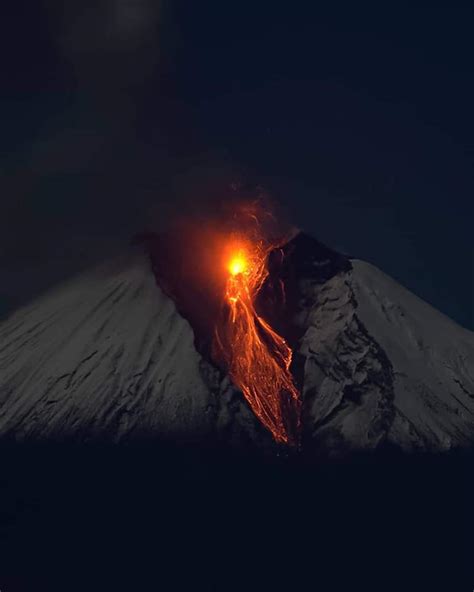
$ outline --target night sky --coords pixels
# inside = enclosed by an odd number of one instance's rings
[[[371,262],[466,327],[474,328],[472,215],[474,134],[473,39],[469,14],[432,8],[403,10],[399,3],[363,10],[360,3],[339,4],[330,12],[313,3],[111,0],[55,2],[17,0],[2,6],[0,39],[2,44],[1,104],[0,314],[4,314],[64,277],[86,267],[126,245],[132,235],[147,226],[162,227],[174,212],[199,207],[234,182],[259,184],[284,205],[293,222],[336,249]]]

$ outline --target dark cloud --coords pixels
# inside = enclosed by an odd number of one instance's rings
[[[138,51],[146,47],[157,46],[157,32],[160,20],[160,14],[161,4],[159,0],[97,0],[93,3],[86,3],[72,0],[66,3],[62,3],[62,7],[50,6],[53,28],[56,38],[66,55],[75,61],[79,61],[88,56],[96,56],[125,52]]]
[[[159,190],[170,167],[168,153],[159,145],[147,152],[138,138],[141,129],[140,110],[152,82],[153,94],[160,96],[160,33],[161,3],[156,0],[98,0],[92,3],[72,0],[65,3],[46,1],[36,7],[37,13],[24,12],[38,23],[22,41],[12,35],[9,48],[11,59],[24,74],[24,79],[8,87],[16,94],[3,110],[5,148],[0,179],[0,311],[29,298],[48,285],[106,255],[118,245],[126,243],[145,218],[147,207]],[[153,135],[161,135],[161,121],[170,120],[163,114],[163,106],[156,102]],[[22,7],[18,6],[12,24],[21,30]],[[29,71],[24,66],[26,60],[32,64]]]
[[[56,280],[113,251],[144,227],[160,228],[177,211],[206,211],[232,182],[256,181],[287,205],[295,222],[332,246],[372,261],[411,289],[464,324],[472,323],[472,255],[469,211],[472,199],[472,104],[474,90],[469,73],[472,37],[441,19],[448,43],[441,46],[434,28],[427,30],[424,18],[374,19],[374,15],[336,15],[333,21],[307,7],[308,15],[264,3],[241,3],[231,12],[226,3],[162,2],[155,0],[40,0],[9,3],[9,17],[0,19],[7,63],[2,71],[0,203],[0,296],[14,306]]]

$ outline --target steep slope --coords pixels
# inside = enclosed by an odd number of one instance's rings
[[[161,438],[222,441],[271,447],[271,438],[252,414],[242,396],[225,375],[214,366],[201,346],[197,349],[194,330],[156,283],[153,260],[138,252],[81,275],[20,310],[0,324],[0,437],[19,439],[127,440],[138,438]],[[286,313],[280,330],[291,329],[288,337],[297,352],[293,369],[303,396],[303,446],[314,453],[374,448],[388,442],[406,449],[442,450],[474,442],[474,335],[461,328],[368,263],[344,257],[302,233],[287,244],[282,265],[271,271],[287,285]]]
[[[390,440],[408,446],[416,446],[421,443],[423,447],[438,448],[449,448],[455,445],[471,443],[474,439],[474,334],[464,329],[398,284],[374,266],[361,261],[353,261],[353,288],[358,306],[358,316],[389,357],[393,368],[394,402],[394,418],[388,435]]]
[[[227,382],[221,387],[217,371],[201,358],[195,349],[193,332],[187,321],[178,314],[173,303],[157,286],[146,257],[139,254],[106,265],[72,280],[30,305],[18,311],[0,326],[0,435],[18,438],[36,438],[119,439],[125,436],[178,436],[182,438],[203,438],[226,424],[225,393],[231,388]],[[233,416],[240,411],[253,424],[253,419],[244,407],[234,402]]]
[[[304,360],[303,390],[305,413],[306,442],[310,446],[333,449],[356,448],[373,448],[386,441],[407,449],[421,449],[440,450],[472,443],[474,439],[474,334],[460,327],[370,264],[356,260],[347,261],[341,266],[341,257],[308,237],[299,236],[295,241],[292,257],[299,259],[300,272],[297,323],[303,330],[298,349]]]

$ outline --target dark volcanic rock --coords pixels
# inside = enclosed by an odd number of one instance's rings
[[[9,316],[0,326],[0,436],[13,439],[131,440],[148,438],[218,442],[273,449],[271,438],[251,413],[241,394],[209,359],[209,320],[199,327],[172,301],[172,290],[157,286],[159,260],[137,253],[83,274]],[[396,283],[372,265],[340,255],[307,235],[300,234],[270,256],[270,275],[257,305],[295,349],[293,370],[303,396],[303,446],[309,451],[337,452],[349,449],[372,449],[386,442],[407,449],[446,449],[472,443],[474,432],[474,336]]]

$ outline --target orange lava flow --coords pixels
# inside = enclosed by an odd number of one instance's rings
[[[277,442],[297,446],[297,430],[299,423],[300,397],[290,372],[292,351],[284,339],[257,312],[255,306],[256,298],[268,274],[267,263],[269,253],[274,246],[266,243],[263,239],[251,240],[245,236],[233,235],[224,258],[226,267],[225,301],[229,309],[229,315],[216,327],[215,345],[220,356],[226,361],[231,379],[241,389],[251,408],[264,426],[270,431]],[[289,410],[296,415],[296,430],[291,428],[291,422],[288,417]]]

